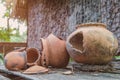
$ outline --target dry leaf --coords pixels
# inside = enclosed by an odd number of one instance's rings
[[[67,71],[62,73],[65,75],[70,75],[74,73],[71,71]]]

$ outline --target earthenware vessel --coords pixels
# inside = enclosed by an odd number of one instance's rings
[[[79,63],[92,64],[106,64],[110,62],[115,54],[118,48],[118,43],[117,39],[113,34],[113,33],[106,29],[106,25],[102,23],[86,23],[84,24],[78,25],[78,29],[68,36],[66,44],[67,50],[72,58],[77,62]]]
[[[37,65],[41,65],[40,60],[40,55],[39,51],[35,48],[27,48],[26,51],[27,61],[27,65],[30,66]]]
[[[69,57],[68,53],[66,49],[65,41],[60,38],[57,37],[52,34],[50,34],[46,39],[42,39],[43,44],[42,59],[42,63],[41,61],[42,65],[50,66],[58,68],[61,68],[66,67],[69,61]]]
[[[7,54],[6,55],[4,58],[5,67],[10,70],[15,70],[15,71],[24,69],[25,67],[26,69],[26,53],[24,52],[11,52]]]

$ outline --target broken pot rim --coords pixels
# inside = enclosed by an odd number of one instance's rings
[[[64,39],[59,36],[57,36],[52,33],[50,33],[46,39],[50,38],[48,37],[53,37],[59,40],[64,41]]]
[[[79,30],[75,31],[69,35],[66,41],[66,43],[72,44],[69,42],[71,38],[79,33],[83,35],[83,42],[84,40],[84,34],[83,33],[85,32]]]
[[[68,49],[72,48],[72,52],[73,50],[75,54],[75,51],[77,53],[82,53],[77,55],[81,55],[82,54],[84,50],[82,51],[78,49],[75,48],[75,46],[74,48],[70,42],[66,42],[66,48]],[[68,46],[69,46],[69,47],[68,48]],[[68,53],[69,53],[69,52],[68,51]]]
[[[27,50],[30,49],[35,49],[37,51],[38,57],[35,62],[30,62],[32,63],[27,62],[27,65],[30,66],[37,65],[39,61],[40,57],[40,55],[38,51],[38,49],[34,48],[27,48],[26,51],[26,61],[27,59]]]

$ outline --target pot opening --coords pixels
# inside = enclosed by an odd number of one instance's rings
[[[81,51],[83,51],[83,34],[84,33],[80,32],[76,34],[70,39],[70,43],[73,47],[73,48],[77,49]]]
[[[37,61],[39,57],[39,55],[38,50],[34,48],[31,48],[27,50],[27,63],[33,63]]]

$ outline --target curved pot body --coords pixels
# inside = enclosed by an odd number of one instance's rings
[[[26,53],[24,52],[11,52],[7,54],[4,59],[5,67],[10,70],[20,70],[26,68]]]
[[[61,68],[66,67],[69,61],[69,56],[66,49],[65,41],[57,37],[52,34],[50,34],[46,39],[42,40],[43,42],[43,50],[42,55],[47,58],[44,59],[46,59],[45,62],[46,60],[46,65],[58,68]],[[45,47],[46,45],[46,49]]]
[[[67,39],[66,46],[68,51],[70,55],[75,61],[79,63],[94,64],[106,64],[111,61],[117,50],[118,46],[118,42],[116,38],[113,34],[113,33],[109,31],[106,29],[106,25],[101,23],[85,23],[87,24],[82,24],[78,26],[78,29],[71,34],[69,36]]]
[[[27,62],[27,65],[30,66],[37,65],[41,65],[40,60],[40,54],[36,48],[30,48],[26,49]]]

